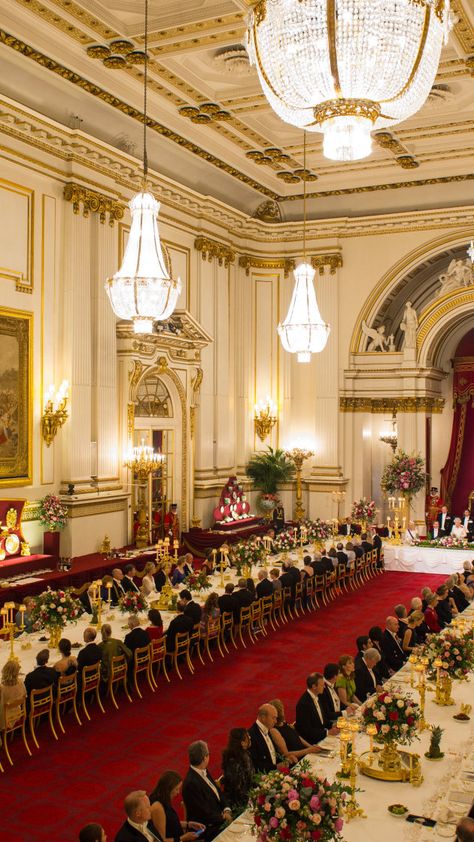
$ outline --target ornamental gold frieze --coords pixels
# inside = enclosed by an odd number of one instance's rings
[[[81,207],[83,216],[87,217],[92,213],[98,213],[101,224],[104,224],[108,215],[109,226],[113,226],[115,221],[123,218],[125,208],[123,204],[112,198],[92,190],[76,183],[70,182],[64,186],[63,198],[68,202],[72,202],[74,214],[79,214]]]
[[[454,33],[464,51],[468,54],[474,52],[474,28],[461,0],[451,0],[451,9],[455,20]]]
[[[36,521],[40,519],[41,511],[41,505],[40,501],[27,501],[22,512],[21,523]]]
[[[311,264],[314,269],[318,271],[320,275],[324,275],[325,267],[328,267],[331,275],[335,274],[337,269],[343,266],[342,254],[340,252],[330,253],[319,255],[311,256]]]
[[[239,266],[244,269],[247,276],[249,276],[251,268],[262,269],[283,269],[285,278],[289,276],[289,273],[296,268],[296,262],[294,258],[275,258],[277,259],[259,258],[244,254],[239,257]]]
[[[363,412],[381,414],[394,413],[416,413],[420,412],[442,413],[445,403],[445,399],[429,396],[416,396],[414,397],[380,398],[360,397],[340,397],[339,407],[341,412]]]
[[[222,243],[203,236],[200,236],[195,239],[194,244],[195,249],[201,253],[202,259],[210,262],[215,258],[220,266],[224,265],[226,268],[235,262],[236,254],[232,248]]]

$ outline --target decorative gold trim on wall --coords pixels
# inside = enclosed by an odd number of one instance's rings
[[[197,251],[201,252],[203,261],[207,259],[210,263],[215,258],[217,259],[219,266],[223,265],[227,268],[231,264],[235,263],[236,253],[232,248],[222,243],[203,236],[198,236],[194,242],[194,246]]]
[[[395,412],[398,413],[412,413],[423,412],[442,413],[445,403],[445,399],[428,396],[415,396],[417,397],[381,398],[359,397],[340,397],[340,402],[339,407],[341,412],[362,412],[387,414]]]
[[[311,264],[314,269],[319,271],[320,276],[324,274],[325,266],[329,267],[330,274],[334,275],[337,269],[343,266],[342,254],[339,252],[332,253],[317,255],[311,257]]]
[[[27,203],[26,234],[26,244],[27,258],[26,275],[21,271],[11,267],[0,266],[0,277],[15,281],[15,291],[25,293],[32,293],[34,288],[34,205],[35,195],[34,190],[25,186],[4,179],[0,179],[0,189],[16,194],[25,198]]]
[[[296,260],[293,258],[279,258],[271,259],[255,257],[247,254],[239,256],[239,267],[244,268],[247,276],[250,274],[250,268],[265,269],[283,269],[285,278],[289,276],[289,273],[295,269],[296,265]]]
[[[447,314],[454,311],[461,306],[474,303],[474,289],[459,288],[432,302],[428,306],[420,315],[418,332],[417,333],[417,343],[418,355],[421,349],[433,327]]]
[[[40,501],[26,501],[25,505],[22,512],[22,523],[40,520]]]
[[[83,217],[88,217],[91,212],[99,214],[100,223],[105,224],[107,213],[109,217],[109,225],[113,226],[115,221],[123,218],[125,207],[122,203],[101,193],[89,189],[74,182],[69,182],[64,187],[63,197],[65,201],[73,203],[73,212],[78,215],[82,206]]]

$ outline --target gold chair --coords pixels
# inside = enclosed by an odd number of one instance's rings
[[[221,643],[226,652],[229,653],[229,650],[226,643],[226,639],[229,639],[236,650],[238,647],[235,641],[234,634],[234,623],[233,616],[232,612],[224,612],[221,616]]]
[[[334,599],[336,594],[335,593],[336,576],[335,572],[326,572],[324,575],[324,584],[327,603],[328,604],[330,600]]]
[[[213,662],[213,658],[210,649],[210,642],[215,639],[218,650],[221,656],[225,658],[221,645],[221,617],[214,618],[210,618],[209,617],[206,630],[203,636],[205,650],[211,662]]]
[[[308,611],[314,610],[315,606],[314,601],[314,576],[307,576],[305,580],[304,587],[306,602],[306,607]]]
[[[292,596],[292,591],[290,586],[282,588],[283,603],[282,608],[282,615],[286,622],[290,619],[294,619],[291,606]]]
[[[347,582],[348,576],[348,566],[343,563],[338,563],[336,574],[337,578],[337,585],[342,594],[342,588],[347,594],[348,590]]]
[[[320,608],[321,606],[317,596],[321,598],[323,605],[326,605],[325,583],[324,574],[320,575],[315,575],[314,580],[314,603],[315,607]]]
[[[54,727],[52,715],[53,711],[53,688],[51,684],[48,688],[33,689],[30,694],[30,698],[29,725],[31,734],[36,747],[39,748],[39,744],[36,738],[34,723],[36,719],[42,716],[43,714],[48,716],[50,726],[53,736],[57,741],[58,737]]]
[[[252,643],[256,642],[252,633],[252,605],[245,607],[246,606],[241,607],[240,612],[239,624],[238,631],[238,635],[242,644],[244,648],[247,648],[242,633],[246,631]]]
[[[251,610],[252,626],[252,634],[261,633],[266,636],[267,634],[266,630],[265,630],[262,618],[262,608],[261,599],[257,599],[250,606]]]
[[[371,555],[371,560],[370,567],[371,575],[374,577],[379,573],[377,564],[378,558],[378,554],[377,549],[373,549]]]
[[[294,610],[297,617],[300,617],[300,609],[303,615],[305,613],[303,603],[303,585],[301,581],[296,584],[295,591],[295,595]]]
[[[261,598],[261,619],[263,630],[265,635],[269,634],[268,633],[265,627],[268,623],[275,631],[275,627],[273,625],[273,596],[269,595]]]
[[[170,682],[166,667],[166,640],[164,636],[151,641],[150,654],[149,670],[152,682],[155,688],[158,686],[156,679],[161,668],[168,683]],[[153,668],[155,664],[157,664],[156,673],[156,677]]]
[[[82,725],[77,709],[77,674],[71,675],[60,676],[57,685],[55,706],[57,722],[63,734],[65,733],[61,717],[61,706],[71,702],[76,719],[79,725]]]
[[[14,701],[5,703],[4,708],[4,726],[1,730],[1,737],[6,756],[11,766],[13,766],[13,762],[9,751],[7,739],[8,735],[12,734],[17,730],[21,729],[22,738],[29,756],[33,756],[26,738],[26,700],[20,702]]]
[[[151,643],[146,646],[135,649],[134,653],[133,676],[134,686],[139,697],[142,698],[142,694],[138,685],[138,675],[143,672],[145,672],[151,691],[156,692],[150,676],[150,655]]]
[[[364,575],[365,563],[365,555],[360,557],[356,557],[355,568],[355,580],[358,586],[360,586],[364,583],[365,579]]]
[[[201,628],[200,623],[196,623],[190,636],[190,657],[195,649],[202,664],[205,665],[205,663],[202,657],[200,644],[201,642]],[[194,666],[192,670],[194,673]]]
[[[176,671],[180,679],[182,680],[182,676],[179,667],[178,658],[184,656],[190,673],[193,674],[194,670],[190,656],[190,638],[188,632],[176,633],[174,649],[170,654]]]
[[[119,709],[115,696],[114,689],[115,685],[122,685],[129,702],[133,702],[129,693],[127,685],[127,677],[128,669],[126,657],[123,654],[118,656],[113,656],[110,663],[110,670],[108,678],[108,682],[107,695],[110,696],[114,705],[117,710]]]
[[[283,596],[282,591],[280,588],[279,590],[275,590],[273,596],[272,627],[275,631],[275,623],[277,628],[279,628],[281,623],[288,622],[283,612]]]
[[[100,661],[95,664],[83,667],[81,679],[81,702],[82,708],[88,720],[91,721],[86,705],[86,694],[95,692],[95,696],[102,713],[106,713],[100,697],[101,673],[101,664]]]

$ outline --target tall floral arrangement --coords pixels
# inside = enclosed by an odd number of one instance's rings
[[[303,761],[297,769],[291,770],[283,768],[258,777],[256,786],[250,793],[249,797],[257,832],[257,838],[263,842],[290,842],[290,840],[342,840],[341,832],[343,827],[343,808],[348,788],[339,782],[330,783],[327,779],[310,771],[309,763]]]
[[[321,520],[319,517],[314,520],[305,520],[302,525],[306,528],[308,541],[321,541],[328,540],[332,535],[332,525],[330,521]]]
[[[453,679],[464,679],[474,667],[474,642],[470,633],[464,635],[451,630],[447,630],[440,634],[429,635],[422,653],[429,660],[428,672],[433,679],[437,671],[433,662],[438,659],[442,662],[441,669]]]
[[[76,622],[79,617],[83,612],[83,607],[80,601],[73,596],[70,590],[52,590],[49,588],[38,596],[34,598],[34,606],[32,612],[33,623],[36,628],[42,628],[54,626],[62,628],[69,622]]]
[[[418,455],[409,456],[404,450],[398,450],[395,454],[392,460],[385,468],[382,475],[381,484],[382,490],[389,494],[399,494],[409,497],[413,496],[425,487],[426,479],[425,464],[423,459]]]
[[[418,704],[413,701],[410,696],[399,692],[384,692],[369,699],[364,706],[363,716],[365,725],[374,724],[377,730],[377,741],[388,743],[396,743],[404,745],[410,744],[417,735],[417,725],[420,718],[420,710]]]
[[[358,521],[363,521],[372,522],[374,519],[376,511],[376,506],[375,501],[371,500],[369,501],[365,496],[356,501],[353,502],[351,510],[351,519]]]
[[[263,559],[264,553],[264,549],[260,544],[256,544],[252,539],[247,539],[249,540],[239,542],[231,547],[231,555],[230,555],[232,563],[236,568],[239,575],[244,566],[250,566],[260,563]]]
[[[40,521],[42,525],[46,527],[48,531],[53,531],[65,528],[68,517],[68,512],[67,508],[55,494],[49,494],[40,500]]]
[[[292,527],[291,529],[280,531],[273,541],[273,548],[276,553],[287,552],[299,546],[299,542],[297,532]]]

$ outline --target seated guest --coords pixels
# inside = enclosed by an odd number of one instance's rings
[[[354,539],[353,542],[353,550],[357,559],[362,558],[365,552],[361,544],[361,543],[360,539]]]
[[[416,544],[419,540],[419,535],[414,521],[410,520],[408,524],[408,528],[405,530],[403,538],[403,543],[407,545],[412,545]]]
[[[149,829],[148,824],[151,818],[151,814],[150,801],[145,791],[135,791],[128,794],[124,801],[124,807],[127,818],[115,837],[115,842],[142,842],[143,839],[148,841],[157,839],[163,841],[158,833]]]
[[[178,597],[178,605],[182,606],[184,615],[190,618],[195,626],[200,622],[202,610],[200,605],[194,601],[189,590],[186,589],[181,591]]]
[[[414,648],[421,642],[418,638],[417,633],[418,628],[424,623],[424,614],[420,611],[413,611],[408,618],[407,625],[403,632],[402,643],[403,651],[409,655],[413,652]]]
[[[111,601],[113,605],[117,605],[120,598],[124,596],[125,590],[123,583],[124,574],[120,568],[114,568],[112,571],[112,582]]]
[[[462,575],[464,579],[465,582],[467,582],[469,578],[473,575],[474,571],[472,567],[472,562],[466,559],[463,563],[463,570]]]
[[[431,594],[427,596],[426,602],[427,604],[424,614],[424,618],[426,625],[431,633],[436,633],[441,631],[441,627],[439,621],[436,609],[438,601],[438,597],[437,594]]]
[[[382,689],[375,672],[375,668],[381,657],[378,649],[372,648],[368,648],[363,655],[361,665],[355,669],[356,696],[363,704],[369,696]]]
[[[388,664],[386,663],[382,648],[383,638],[383,633],[380,626],[374,626],[369,629],[369,639],[370,643],[369,646],[378,650],[381,657],[379,662],[377,664],[375,670],[376,675],[379,682],[381,684],[390,677],[390,670]]]
[[[325,718],[333,724],[341,715],[342,710],[347,706],[341,704],[341,700],[335,687],[336,680],[339,673],[339,668],[337,664],[333,663],[326,663],[323,673],[324,677],[324,689],[321,697]]]
[[[192,568],[188,567],[185,556],[179,557],[175,568],[172,575],[171,582],[172,586],[175,586],[181,584],[190,576],[192,572]]]
[[[26,697],[26,690],[25,683],[19,677],[20,669],[20,665],[19,661],[7,660],[2,669],[1,675],[0,694],[0,729],[8,728],[12,727],[20,716],[20,703],[24,701]],[[9,709],[7,719],[5,722],[6,704],[19,705]]]
[[[431,589],[431,588],[427,587],[427,586],[422,589],[421,594],[422,602],[422,606],[421,610],[424,612],[426,610],[427,604],[427,598],[433,593]]]
[[[153,595],[157,594],[155,583],[154,575],[155,571],[155,564],[150,561],[145,564],[140,590],[142,594],[145,598],[153,598]]]
[[[218,597],[218,604],[220,609],[221,615],[224,613],[234,613],[236,605],[233,595],[234,589],[234,584],[230,582],[225,585],[225,589],[224,594]]]
[[[268,772],[276,768],[276,764],[277,760],[275,747],[270,736],[270,729],[276,725],[277,719],[277,710],[270,704],[263,704],[258,711],[256,720],[248,730],[251,742],[249,749],[255,771],[258,772]]]
[[[125,643],[118,639],[112,637],[112,629],[110,624],[103,624],[101,630],[102,642],[98,645],[101,651],[102,675],[103,680],[107,681],[109,677],[112,662],[112,658],[117,656],[124,655],[128,664],[132,659],[132,653]]]
[[[78,842],[107,842],[107,838],[104,830],[100,824],[90,823],[86,825],[79,831]]]
[[[240,623],[240,611],[242,607],[248,607],[253,603],[254,599],[247,587],[247,583],[244,578],[240,578],[238,582],[238,588],[234,591],[233,595],[235,607],[234,612],[234,623]]]
[[[96,607],[93,601],[96,595],[96,590],[95,585],[91,584],[83,593],[79,595],[79,601],[81,602],[84,612],[93,615],[96,611]]]
[[[332,571],[327,571],[329,572],[333,572],[337,566],[338,562],[337,556],[337,552],[335,547],[331,547],[328,551],[326,556],[330,559],[332,567]]]
[[[348,541],[346,544],[345,548],[345,552],[347,556],[348,560],[348,564],[351,565],[355,562],[356,556],[354,550],[354,546],[352,541]]]
[[[146,630],[149,636],[150,640],[161,638],[163,635],[163,623],[160,611],[157,609],[153,608],[148,611],[148,619],[150,623]]]
[[[273,595],[273,586],[268,577],[268,571],[265,567],[258,570],[258,582],[256,588],[256,595],[259,600],[264,597]]]
[[[353,536],[355,532],[355,528],[352,522],[350,517],[347,517],[343,523],[339,524],[338,533],[341,535],[349,537]]]
[[[453,525],[450,532],[451,536],[458,539],[467,539],[467,532],[462,523],[461,518],[455,516]]]
[[[79,651],[77,658],[77,666],[79,678],[82,676],[82,671],[85,666],[90,666],[98,663],[101,659],[101,652],[100,648],[95,642],[97,634],[96,628],[89,626],[84,631],[83,638],[86,645]]]
[[[180,794],[182,787],[182,779],[178,772],[172,771],[165,771],[160,777],[156,785],[150,794],[151,816],[150,827],[155,830],[159,837],[167,842],[191,842],[199,838],[194,831],[204,829],[204,825],[198,822],[181,821],[171,802]]]
[[[133,655],[136,649],[148,646],[150,642],[150,637],[147,631],[141,628],[139,619],[136,614],[131,614],[128,619],[128,626],[130,630],[126,635],[123,642]]]
[[[138,586],[134,581],[134,576],[136,576],[136,567],[132,564],[127,564],[124,569],[124,575],[121,583],[124,591],[127,592],[135,592],[139,593],[140,590]]]
[[[252,596],[252,600],[255,601],[257,597],[255,585],[253,580],[254,579],[250,577],[246,579],[246,587],[249,592]]]
[[[456,606],[458,613],[463,611],[470,605],[470,590],[465,584],[461,574],[455,573],[447,580],[446,584],[449,589],[449,596]]]
[[[311,556],[305,555],[303,559],[303,568],[300,572],[302,582],[307,579],[311,579],[314,577],[315,573],[311,563]]]
[[[61,676],[66,675],[73,675],[77,670],[77,658],[71,654],[71,641],[65,638],[61,638],[58,645],[59,652],[61,653],[61,658],[54,664],[54,668]]]
[[[361,536],[361,546],[363,550],[364,554],[372,551],[373,549],[373,545],[368,539],[367,533],[362,533]]]
[[[270,571],[270,579],[273,587],[273,591],[281,591],[282,587],[281,581],[279,577],[280,576],[280,572],[278,568],[272,568]]]
[[[226,798],[234,816],[240,814],[247,807],[249,790],[252,788],[255,771],[249,749],[251,741],[248,731],[244,728],[238,727],[230,730],[227,745],[222,754],[223,785]]]
[[[34,620],[33,613],[35,602],[34,598],[28,596],[24,598],[23,603],[26,609],[25,611],[17,610],[15,617],[15,622],[17,627],[28,634],[32,632]]]
[[[399,622],[397,617],[389,616],[386,621],[386,626],[383,635],[381,646],[385,661],[392,674],[400,669],[406,661],[407,655],[403,650],[397,635],[399,628]]]
[[[354,667],[356,668],[361,665],[361,663],[364,651],[371,645],[369,641],[369,637],[366,635],[361,635],[356,638],[357,653],[354,662]]]
[[[376,527],[372,527],[373,532],[371,537],[373,549],[377,551],[377,567],[380,569],[383,565],[383,560],[381,559],[382,539],[381,535],[376,531]]]
[[[322,740],[329,734],[338,734],[337,728],[333,728],[331,723],[325,716],[320,697],[324,690],[324,676],[318,673],[312,673],[307,678],[306,682],[307,688],[298,701],[296,707],[296,715],[295,728],[300,736],[312,745],[318,743]]]
[[[153,578],[154,578],[155,588],[158,593],[160,593],[167,580],[167,575],[163,569],[163,565],[160,561],[155,567],[155,572]]]
[[[355,666],[354,659],[349,655],[343,655],[339,658],[338,667],[338,673],[335,682],[335,689],[340,699],[342,710],[349,706],[353,707],[362,704],[356,695],[355,676]]]
[[[47,648],[39,651],[36,656],[36,660],[37,666],[29,673],[25,676],[25,686],[28,697],[33,689],[43,689],[56,684],[59,674],[53,667],[47,667],[50,652]]]
[[[209,619],[216,620],[220,615],[220,611],[218,599],[218,595],[216,592],[212,592],[207,598],[202,610],[200,622],[201,632],[205,633],[208,625]]]
[[[343,564],[347,566],[349,560],[348,555],[344,552],[344,548],[342,543],[338,543],[336,546],[336,556],[338,564]]]
[[[406,629],[407,625],[407,610],[405,606],[401,603],[394,606],[394,615],[398,620],[399,624],[399,628],[397,634],[398,640],[402,641],[404,633]]]
[[[448,587],[445,585],[441,585],[435,590],[438,597],[438,601],[436,607],[436,611],[441,629],[450,624],[454,615],[457,614],[457,610],[454,601],[450,599]]]
[[[308,754],[315,754],[321,751],[319,745],[311,745],[299,735],[294,727],[285,721],[285,713],[283,703],[278,698],[269,702],[277,711],[277,721],[275,726],[270,729],[270,735],[274,743],[278,753],[289,760],[289,762],[295,762]]]
[[[207,743],[199,740],[191,743],[188,750],[190,766],[183,783],[183,799],[188,820],[204,824],[206,829],[204,833],[200,838],[210,842],[218,835],[223,828],[224,823],[229,823],[233,818],[225,797],[208,771],[209,753]]]
[[[421,611],[423,610],[422,606],[422,602],[421,598],[417,597],[415,597],[411,599],[410,608],[408,612],[408,616],[415,611]]]
[[[194,625],[192,618],[184,614],[184,606],[178,602],[177,607],[177,614],[170,623],[166,633],[166,649],[168,653],[173,652],[175,647],[175,638],[178,633],[192,632]]]

